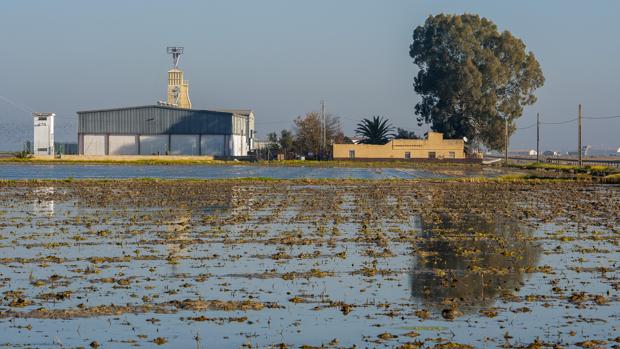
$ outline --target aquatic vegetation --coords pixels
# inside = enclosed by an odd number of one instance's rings
[[[557,164],[538,162],[523,165],[515,164],[509,165],[512,167],[527,169],[543,170],[550,171],[566,172],[577,173],[586,173],[591,174],[595,176],[603,176],[619,172],[620,170],[614,167],[598,165],[588,165],[581,167],[574,165],[567,165]]]
[[[617,174],[609,175],[608,175],[602,178],[602,182],[608,184],[620,184],[620,173]]]

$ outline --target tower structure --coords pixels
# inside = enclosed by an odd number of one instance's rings
[[[33,155],[54,155],[54,121],[55,113],[48,113],[36,112],[32,114],[34,119],[34,136]]]
[[[171,55],[173,60],[173,68],[168,71],[167,101],[167,103],[183,108],[191,109],[192,105],[189,96],[189,87],[188,83],[184,78],[183,71],[178,68],[179,61],[180,57],[183,53],[184,47],[167,47],[167,53]]]

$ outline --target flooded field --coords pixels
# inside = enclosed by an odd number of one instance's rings
[[[288,180],[284,181],[46,181],[0,182],[0,347],[97,348],[168,347],[174,348],[355,347],[445,348],[480,347],[611,347],[620,345],[620,187],[573,182],[505,183],[482,183],[415,181]]]
[[[301,166],[288,167],[282,166],[236,165],[111,165],[57,164],[0,164],[0,179],[40,179],[95,178],[107,179],[148,178],[181,179],[195,178],[202,179],[261,178],[293,179],[308,178],[370,179],[400,178],[405,179],[432,178],[474,177],[493,177],[505,174],[508,172],[499,168],[483,168],[479,166],[452,166],[420,168],[361,168]]]

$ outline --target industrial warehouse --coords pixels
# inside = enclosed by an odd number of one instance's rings
[[[215,111],[187,109],[162,105],[135,107],[78,112],[78,145],[80,154],[87,155],[201,155],[224,156],[245,156],[252,147],[252,136],[254,132],[254,122],[253,113],[248,110]]]
[[[154,105],[82,111],[78,111],[78,150],[80,155],[206,155],[224,157],[237,157],[246,156],[253,147],[254,130],[254,113],[250,110],[235,109],[217,110],[201,110],[193,109],[189,97],[189,84],[184,79],[183,73],[178,67],[179,58],[183,51],[183,47],[168,47],[168,53],[172,55],[174,67],[168,71],[167,103],[161,101]]]

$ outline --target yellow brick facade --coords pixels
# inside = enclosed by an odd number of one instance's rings
[[[439,159],[465,159],[464,145],[464,141],[460,139],[443,139],[443,133],[429,132],[427,139],[420,140],[410,139],[394,139],[384,145],[356,144],[333,144],[333,158],[336,159]]]
[[[189,89],[188,82],[184,80],[184,76],[183,72],[179,69],[175,68],[168,71],[168,77],[167,100],[168,104],[174,104],[181,108],[185,108],[190,109],[192,108],[191,102],[189,98]],[[176,97],[178,92],[178,104]]]

